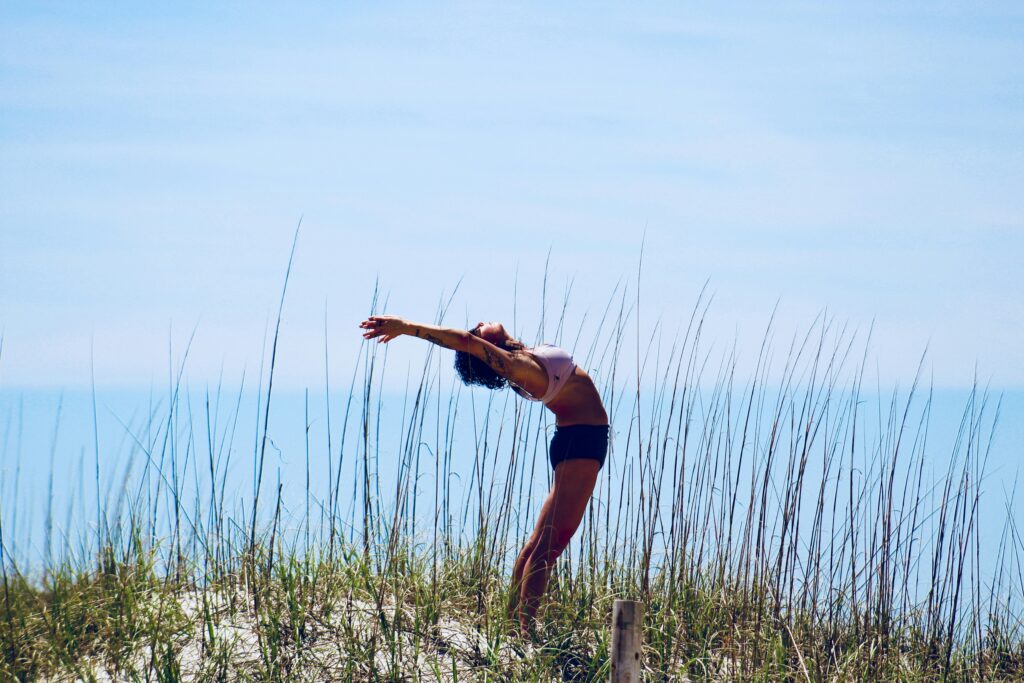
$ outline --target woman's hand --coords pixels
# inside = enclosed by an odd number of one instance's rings
[[[378,338],[378,343],[384,342],[388,342],[396,337],[406,334],[407,324],[405,320],[395,316],[371,316],[360,324],[359,327],[367,331],[363,333],[363,337],[368,340],[374,338]]]

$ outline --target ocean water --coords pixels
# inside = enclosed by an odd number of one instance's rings
[[[274,392],[268,414],[265,396],[249,391],[96,390],[9,389],[0,391],[0,503],[5,551],[26,572],[71,553],[86,552],[102,525],[108,532],[133,514],[154,524],[156,535],[170,534],[172,521],[208,525],[216,507],[240,524],[252,513],[261,452],[263,469],[257,513],[264,524],[280,509],[280,529],[299,544],[320,542],[317,532],[330,522],[354,540],[363,532],[363,511],[369,502],[387,528],[397,517],[422,545],[444,529],[464,539],[475,534],[482,513],[507,525],[510,547],[528,532],[551,479],[545,448],[555,423],[546,411],[507,392],[474,391],[439,379],[417,398],[417,392],[343,391]],[[867,477],[880,451],[891,451],[901,439],[896,487],[922,479],[927,506],[937,506],[944,475],[970,454],[979,490],[977,528],[982,560],[995,557],[1010,517],[1024,523],[1024,506],[1015,494],[1024,447],[1024,391],[989,393],[984,399],[968,390],[919,391],[907,410],[906,395],[860,393],[854,422],[840,390],[831,399],[837,407],[819,410],[820,432],[803,441],[792,441],[806,429],[799,414],[774,415],[778,389],[766,389],[764,406],[746,426],[746,465],[739,460],[742,431],[740,391],[728,402],[711,387],[690,387],[689,410],[672,417],[669,393],[641,395],[638,404],[625,388],[607,400],[612,418],[612,450],[590,513],[606,521],[640,496],[662,489],[662,520],[671,517],[670,500],[679,480],[699,476],[709,457],[732,458],[730,480],[737,482],[740,516],[753,469],[763,467],[774,422],[782,461],[792,447],[809,454],[804,468],[809,510],[822,478]],[[776,515],[782,507],[785,467],[774,473],[769,506]],[[980,416],[971,440],[964,415]],[[710,495],[730,495],[709,481]],[[805,403],[798,391],[791,399],[793,409]],[[824,461],[831,448],[834,460],[826,475]],[[842,497],[847,482],[827,489]],[[683,500],[702,495],[690,487]],[[858,424],[852,447],[849,426]]]

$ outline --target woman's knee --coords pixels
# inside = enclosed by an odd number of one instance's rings
[[[529,538],[524,545],[519,555],[520,558],[527,558],[531,556],[539,545],[541,539],[540,539],[535,535]]]
[[[548,567],[559,558],[566,548],[572,535],[572,531],[563,531],[554,533],[542,540],[531,552],[531,563],[541,563]]]
[[[528,565],[531,574],[543,570],[549,570],[554,564],[560,554],[555,549],[539,547],[529,556]]]

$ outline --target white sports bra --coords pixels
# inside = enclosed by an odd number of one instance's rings
[[[529,400],[541,402],[547,404],[556,396],[569,380],[573,374],[576,366],[570,354],[558,347],[550,344],[542,344],[535,347],[526,349],[534,356],[545,370],[548,376],[548,384],[547,391],[539,398],[532,396],[525,390],[517,385],[510,383],[513,389],[521,396]]]

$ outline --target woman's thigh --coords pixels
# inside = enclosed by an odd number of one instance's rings
[[[531,542],[559,553],[564,549],[579,526],[586,511],[596,483],[600,465],[597,461],[588,459],[571,459],[559,463],[555,470],[555,481],[542,508],[540,517]]]

